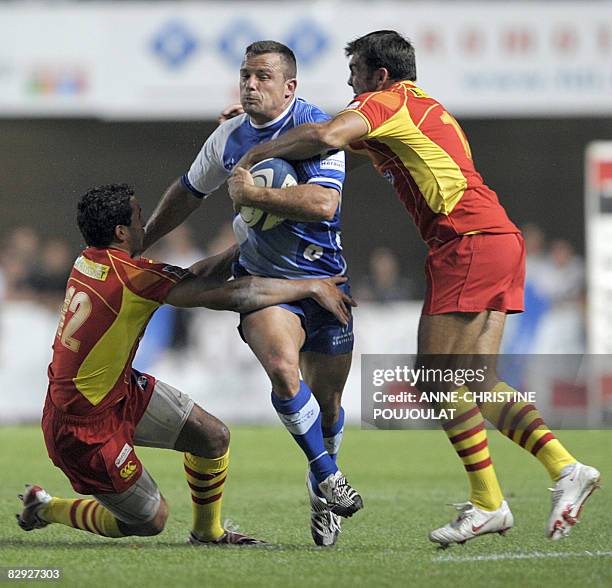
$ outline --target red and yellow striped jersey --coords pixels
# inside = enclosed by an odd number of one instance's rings
[[[155,311],[163,302],[171,288],[189,272],[181,268],[152,262],[144,258],[134,259],[121,250],[109,248],[101,249],[90,247],[83,251],[75,262],[68,280],[66,294],[53,347],[53,357],[48,369],[50,397],[54,405],[64,412],[79,415],[96,415],[117,402],[130,391],[131,364],[146,325]]]
[[[482,232],[493,233],[515,233],[519,230],[509,219],[494,191],[486,185],[474,166],[468,141],[456,120],[435,100],[409,81],[401,81],[382,91],[361,94],[344,110],[358,113],[367,123],[368,133],[362,140],[349,146],[355,150],[366,150],[378,172],[392,183],[400,199],[413,218],[422,237],[429,245],[447,241],[459,235]]]

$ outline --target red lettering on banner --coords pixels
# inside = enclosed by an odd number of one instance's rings
[[[556,31],[553,40],[554,47],[565,53],[575,52],[578,47],[578,39],[575,29],[564,28]]]
[[[462,36],[460,40],[461,45],[467,54],[468,53],[474,54],[483,52],[485,43],[484,38],[482,32],[476,29],[472,29],[466,31]]]
[[[603,26],[599,28],[597,36],[597,45],[599,49],[603,52],[609,53],[612,46],[612,33],[610,28]]]
[[[439,32],[432,30],[426,30],[421,34],[420,45],[421,50],[423,50],[429,53],[436,53],[441,51],[444,49],[444,45],[442,37]]]
[[[512,29],[502,33],[502,39],[501,43],[504,50],[509,53],[518,53],[523,54],[532,52],[535,46],[535,41],[533,32],[526,29]]]

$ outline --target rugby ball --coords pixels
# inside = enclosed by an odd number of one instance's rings
[[[249,170],[256,186],[282,189],[287,187],[294,186],[298,184],[297,174],[293,166],[283,159],[276,158],[272,158],[261,161],[255,165]],[[273,228],[277,226],[285,220],[284,218],[265,212],[257,208],[248,206],[242,206],[239,213],[245,224],[250,228],[265,231]]]

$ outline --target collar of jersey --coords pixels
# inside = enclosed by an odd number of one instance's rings
[[[249,115],[249,121],[251,126],[257,129],[261,129],[268,128],[274,125],[285,118],[287,115],[293,108],[296,102],[296,97],[294,96],[293,100],[287,108],[278,116],[274,119],[266,123],[260,125],[255,123]]]

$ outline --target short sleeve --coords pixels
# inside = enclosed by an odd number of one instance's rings
[[[343,185],[345,178],[345,153],[338,150],[319,155],[305,161],[294,162],[298,176],[299,183],[307,183],[320,185],[332,188],[342,192]],[[296,117],[296,125],[307,123],[322,123],[332,118],[313,105],[309,105],[309,108]]]
[[[220,126],[208,137],[192,164],[189,170],[182,178],[182,184],[197,197],[204,198],[211,194],[226,180],[230,173],[225,167],[223,161],[223,153],[228,135],[227,124],[233,128],[235,124],[229,124],[233,121],[229,121]]]
[[[342,111],[339,114],[346,112],[354,112],[360,115],[364,120],[368,126],[368,134],[365,138],[367,139],[378,128],[398,112],[403,105],[403,99],[401,95],[395,92],[384,91],[361,94]]]
[[[192,273],[188,270],[177,266],[154,262],[146,258],[134,259],[128,261],[112,256],[113,265],[125,287],[138,296],[163,304],[170,290],[179,282]]]

